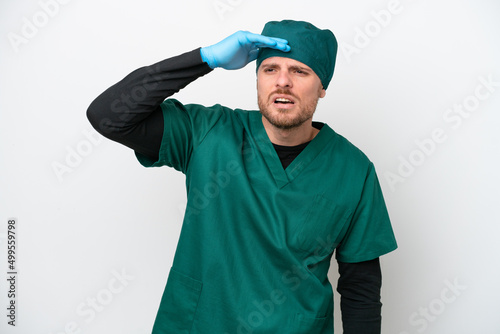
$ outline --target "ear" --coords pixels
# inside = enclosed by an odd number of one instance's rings
[[[318,97],[322,98],[326,95],[326,91],[323,87],[320,92],[320,96]]]

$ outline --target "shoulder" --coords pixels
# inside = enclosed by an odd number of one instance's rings
[[[372,168],[372,163],[367,155],[363,151],[342,135],[338,133],[325,124],[326,130],[331,132],[331,138],[328,147],[331,153],[335,155],[336,159],[340,159],[345,163],[352,167],[357,167],[366,170]]]
[[[161,106],[164,111],[169,111],[176,110],[188,113],[189,114],[199,114],[203,113],[203,115],[208,114],[208,115],[213,114],[218,114],[223,115],[232,112],[233,110],[227,107],[217,104],[211,106],[207,106],[199,104],[192,103],[188,104],[184,104],[176,99],[166,99],[166,100],[162,102]]]
[[[249,119],[249,114],[258,111],[254,111],[239,109],[235,109],[219,104],[215,104],[211,106],[207,106],[199,104],[193,103],[185,104],[181,102],[176,99],[170,98],[162,102],[161,107],[164,112],[167,111],[177,110],[187,114],[190,116],[209,117],[217,116],[222,117],[226,117],[240,119],[243,121]]]

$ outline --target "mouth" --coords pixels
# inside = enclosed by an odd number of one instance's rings
[[[278,96],[274,98],[273,103],[273,104],[279,108],[288,108],[292,107],[295,103],[295,102],[291,97],[285,96]]]

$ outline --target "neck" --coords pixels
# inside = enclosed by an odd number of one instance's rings
[[[285,146],[294,146],[299,145],[312,140],[320,131],[312,126],[312,119],[308,120],[298,127],[290,129],[282,129],[278,128],[273,125],[264,117],[262,117],[262,121],[267,134],[271,142],[274,144]]]

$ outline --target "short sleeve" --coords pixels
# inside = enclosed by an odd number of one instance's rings
[[[359,202],[352,216],[352,219],[345,235],[336,250],[336,257],[338,261],[349,263],[353,263],[371,260],[397,249],[397,245],[381,189],[373,164],[371,162],[369,167]]]
[[[135,153],[138,160],[144,167],[153,167],[168,166],[185,173],[188,167],[190,158],[193,150],[199,145],[210,131],[217,123],[223,114],[224,110],[220,105],[210,107],[194,104],[183,105],[178,101],[174,99],[168,99],[161,104],[164,122],[164,129],[159,154],[159,159],[155,161],[137,152]]]

